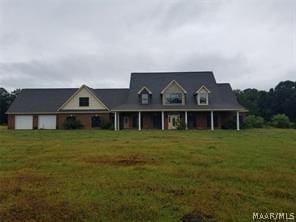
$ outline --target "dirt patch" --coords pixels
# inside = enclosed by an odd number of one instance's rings
[[[292,200],[296,199],[295,196],[287,191],[282,189],[275,189],[271,188],[273,189],[268,189],[264,192],[267,194],[275,198],[288,199]]]
[[[200,212],[191,212],[193,213],[189,213],[183,216],[181,219],[182,222],[215,222],[214,218],[212,216],[204,214]]]
[[[9,206],[4,207],[0,209],[0,217],[5,221],[81,221],[85,215],[77,206],[73,206],[66,202],[57,202],[51,201],[53,202],[48,201],[41,193],[34,193],[29,195],[27,194],[17,198],[14,203]]]
[[[0,202],[5,200],[8,196],[17,196],[23,192],[27,189],[28,190],[32,188],[37,189],[41,187],[46,185],[48,183],[49,177],[48,177],[41,175],[36,174],[32,172],[23,172],[13,176],[5,177],[1,177],[0,180]]]
[[[140,155],[119,156],[109,156],[105,155],[107,156],[92,156],[84,157],[83,160],[84,162],[96,164],[105,164],[117,166],[129,166],[140,165],[149,164],[154,162],[156,161],[152,158],[146,158]]]
[[[73,206],[67,202],[63,201],[58,201],[55,199],[49,199],[48,193],[46,192],[50,178],[35,172],[20,172],[12,176],[2,177],[0,179],[0,215],[1,221],[66,221],[81,221],[83,216],[85,216],[78,206]]]

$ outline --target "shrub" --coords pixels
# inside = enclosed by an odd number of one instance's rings
[[[289,117],[284,114],[277,114],[272,117],[271,122],[272,126],[279,128],[289,128],[290,124],[290,122]]]
[[[296,122],[290,122],[290,128],[296,129]]]
[[[253,115],[250,115],[245,118],[245,121],[243,126],[246,128],[262,128],[264,124],[264,119],[262,117]]]
[[[230,120],[223,122],[221,126],[222,129],[235,129],[236,125],[236,121],[234,120]]]
[[[179,120],[177,123],[177,130],[185,130],[186,129],[186,125],[183,121]]]
[[[69,117],[65,120],[64,124],[64,128],[67,129],[78,129],[83,128],[83,126],[79,120],[75,120],[77,119],[74,117]]]
[[[101,129],[110,130],[114,129],[113,126],[114,125],[110,122],[102,122],[101,125]]]

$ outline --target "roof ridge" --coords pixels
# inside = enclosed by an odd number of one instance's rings
[[[20,90],[66,90],[73,89],[71,90],[76,89],[80,89],[78,88],[23,88]]]
[[[124,89],[129,90],[129,88],[93,88],[93,90],[123,90]]]
[[[131,72],[132,76],[134,74],[194,74],[194,73],[198,74],[205,73],[213,73],[213,71],[206,70],[208,71],[173,71],[169,72],[171,71],[165,72],[167,71],[153,72]]]
[[[218,85],[230,85],[230,83],[215,83]]]

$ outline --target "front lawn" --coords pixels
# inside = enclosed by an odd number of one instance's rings
[[[213,132],[207,131],[121,131],[117,132],[111,131],[88,130],[66,131],[59,130],[53,131],[40,130],[28,131],[10,131],[0,128],[0,221],[144,221],[179,221],[185,214],[202,215],[216,221],[252,221],[252,212],[284,212],[291,213],[296,211],[296,130],[269,129],[233,131],[219,130]]]

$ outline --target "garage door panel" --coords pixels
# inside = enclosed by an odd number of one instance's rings
[[[56,115],[39,115],[38,118],[38,128],[41,129],[56,129]]]
[[[33,116],[31,115],[16,115],[15,118],[15,129],[33,129]]]

